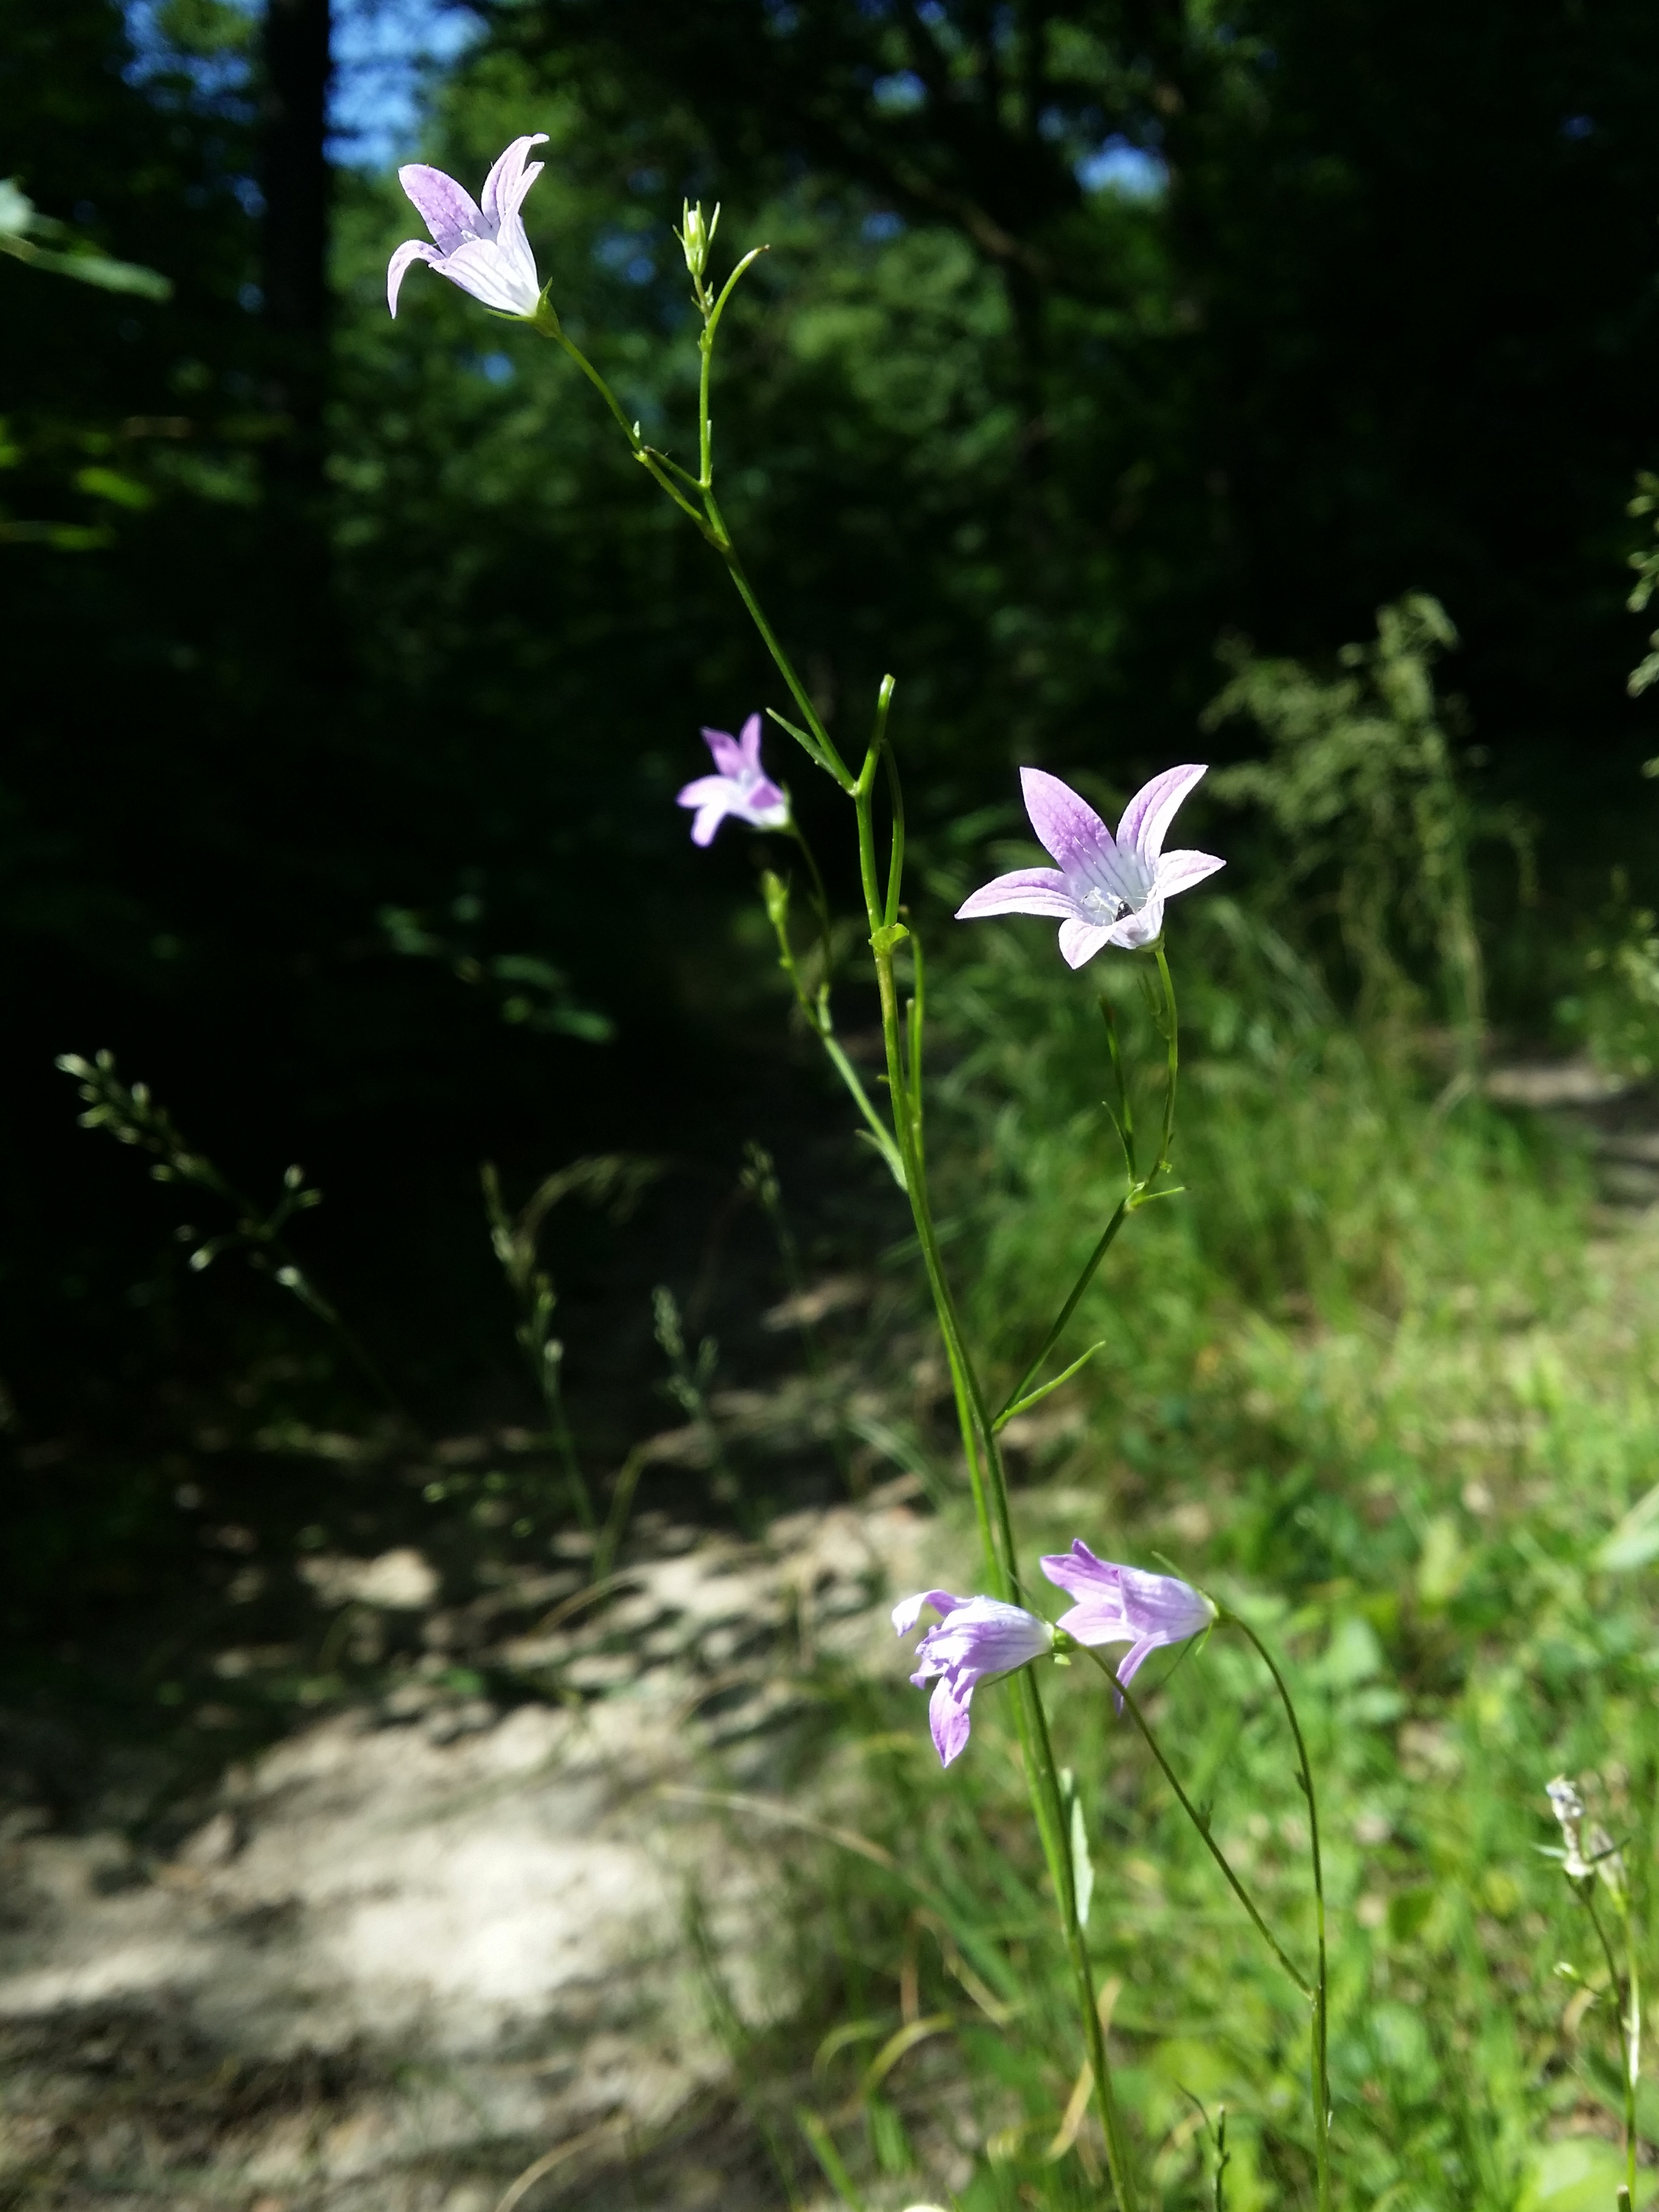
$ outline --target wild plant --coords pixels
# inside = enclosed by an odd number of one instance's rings
[[[387,270],[392,314],[408,269],[420,259],[495,312],[556,344],[599,393],[636,461],[722,562],[787,694],[788,708],[766,712],[850,805],[866,939],[880,1009],[883,1073],[872,1086],[837,1033],[833,1005],[838,944],[823,876],[783,785],[763,762],[763,718],[753,714],[738,734],[705,728],[714,768],[679,792],[700,847],[732,819],[781,841],[780,860],[762,871],[761,895],[798,1010],[848,1094],[860,1128],[908,1202],[946,1366],[988,1589],[965,1595],[937,1587],[903,1599],[893,1610],[895,1630],[910,1635],[931,1610],[912,1681],[931,1686],[931,1729],[941,1765],[950,1766],[968,1747],[975,1691],[990,1680],[1009,1683],[1030,1807],[1059,1917],[1113,2191],[1122,2212],[1139,2212],[1140,2177],[1115,2086],[1087,1934],[1087,1854],[1075,1788],[1057,1766],[1037,1666],[1088,1661],[1146,1743],[1233,1895],[1308,2008],[1312,2162],[1320,2212],[1332,2204],[1328,1983],[1322,1864],[1315,1782],[1302,1729],[1281,1667],[1250,1625],[1180,1577],[1103,1559],[1082,1538],[1037,1564],[1075,1602],[1054,1622],[1031,1608],[1036,1589],[1018,1546],[1002,1440],[1006,1427],[1085,1366],[1104,1340],[1073,1353],[1067,1334],[1085,1294],[1130,1220],[1173,1197],[1181,1059],[1176,992],[1164,933],[1167,905],[1223,866],[1212,854],[1165,848],[1176,813],[1206,773],[1197,763],[1167,769],[1130,799],[1115,833],[1078,792],[1035,766],[1022,770],[1024,802],[1036,838],[1055,865],[1007,871],[969,895],[957,920],[1021,914],[1058,921],[1060,955],[1073,972],[1109,951],[1146,969],[1163,1050],[1163,1102],[1150,1132],[1138,1127],[1109,997],[1100,1002],[1118,1106],[1111,1111],[1123,1167],[1121,1193],[1008,1389],[993,1389],[990,1361],[971,1340],[940,1237],[927,1166],[927,959],[906,891],[906,814],[891,721],[896,679],[883,678],[861,758],[846,757],[766,612],[726,520],[716,489],[711,385],[716,341],[728,304],[763,247],[746,252],[717,288],[708,271],[720,213],[687,204],[678,233],[699,325],[696,468],[644,439],[605,378],[565,330],[538,276],[520,210],[542,166],[528,158],[541,136],[516,139],[489,171],[479,204],[443,172],[412,164],[399,177],[432,236],[398,246]],[[1154,1650],[1202,1645],[1220,1628],[1240,1633],[1268,1671],[1289,1729],[1307,1822],[1316,1929],[1313,1957],[1297,1962],[1211,1829],[1131,1685]],[[686,1411],[699,1418],[702,1376],[662,1310],[658,1316]],[[1417,745],[1431,796],[1443,793],[1443,758],[1423,726]],[[1478,982],[1466,947],[1460,972],[1462,1022],[1479,1024]],[[789,850],[804,870],[808,924],[798,929]],[[1466,890],[1437,876],[1447,911],[1467,912]],[[1102,1651],[1127,1644],[1115,1666]]]
[[[1462,1087],[1472,1085],[1486,1021],[1486,987],[1467,857],[1475,836],[1497,835],[1511,844],[1526,871],[1530,856],[1524,826],[1514,814],[1475,809],[1462,785],[1452,747],[1462,725],[1459,702],[1437,700],[1433,664],[1459,641],[1451,620],[1433,597],[1418,592],[1378,611],[1376,640],[1341,648],[1339,675],[1327,682],[1297,662],[1258,658],[1237,638],[1223,642],[1232,677],[1202,718],[1207,730],[1238,715],[1253,719],[1270,740],[1268,757],[1226,769],[1216,778],[1218,795],[1261,806],[1282,836],[1285,884],[1304,905],[1325,879],[1343,945],[1358,980],[1360,1018],[1373,1024],[1396,1023],[1421,1000],[1411,971],[1426,956],[1438,971],[1432,999],[1456,1040]]]

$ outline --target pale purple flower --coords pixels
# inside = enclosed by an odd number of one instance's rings
[[[938,1678],[930,1705],[930,1726],[942,1765],[951,1765],[966,1746],[970,1730],[970,1702],[978,1682],[1011,1672],[1053,1650],[1054,1632],[1050,1625],[1018,1606],[979,1595],[963,1598],[938,1589],[910,1596],[894,1607],[891,1616],[896,1632],[902,1637],[915,1630],[923,1607],[931,1607],[942,1616],[939,1624],[925,1633],[917,1650],[918,1670],[910,1679],[917,1687]]]
[[[516,138],[489,170],[479,207],[459,184],[442,171],[418,163],[399,168],[399,182],[430,230],[434,244],[412,240],[399,245],[390,261],[387,276],[388,305],[394,319],[403,278],[413,262],[422,259],[490,308],[523,319],[535,316],[542,295],[536,265],[520,211],[526,197],[544,165],[526,162],[530,148],[547,141],[545,132]]]
[[[690,781],[678,794],[678,805],[696,810],[691,832],[694,844],[707,848],[724,818],[731,815],[759,829],[785,828],[790,819],[787,794],[765,774],[760,761],[762,717],[757,713],[747,719],[738,738],[707,727],[702,732],[712,752],[718,772]]]
[[[1008,914],[1031,914],[1060,920],[1059,945],[1067,964],[1078,969],[1109,945],[1131,950],[1152,945],[1163,931],[1164,902],[1224,866],[1220,859],[1194,851],[1163,852],[1164,838],[1182,801],[1206,771],[1204,765],[1188,764],[1171,768],[1146,785],[1126,807],[1115,839],[1096,811],[1062,781],[1037,769],[1021,769],[1024,799],[1037,839],[1060,865],[1057,869],[1022,869],[1001,875],[973,893],[957,912],[958,920]]]
[[[1099,1559],[1081,1540],[1074,1540],[1069,1553],[1041,1558],[1043,1575],[1078,1601],[1060,1620],[1057,1627],[1081,1644],[1094,1646],[1125,1642],[1133,1646],[1116,1670],[1119,1680],[1127,1686],[1154,1649],[1182,1642],[1208,1627],[1218,1617],[1212,1601],[1177,1577],[1150,1573]]]

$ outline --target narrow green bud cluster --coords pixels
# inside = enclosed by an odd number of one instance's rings
[[[717,203],[712,215],[705,219],[701,203],[683,202],[683,224],[675,231],[683,248],[688,270],[696,284],[701,286],[706,271],[708,254],[718,224],[720,210]]]

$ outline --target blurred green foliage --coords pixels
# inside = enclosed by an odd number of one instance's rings
[[[1651,453],[1654,18],[1636,4],[1578,15],[1482,7],[1329,9],[1297,0],[1152,11],[1086,0],[1018,11],[611,4],[504,8],[433,94],[424,152],[474,179],[515,131],[551,134],[531,226],[562,310],[657,437],[686,434],[689,332],[668,233],[684,189],[726,201],[725,238],[773,249],[729,322],[717,421],[735,522],[826,713],[856,717],[890,662],[921,832],[1001,796],[1012,759],[1132,775],[1189,750],[1224,629],[1316,660],[1407,587],[1433,592],[1463,636],[1457,682],[1491,761],[1485,793],[1549,820],[1536,921],[1505,906],[1492,987],[1508,1016],[1592,876],[1610,820],[1637,867],[1625,777],[1650,741],[1620,688],[1632,647],[1616,586],[1630,478]],[[288,436],[280,345],[258,296],[258,82],[242,12],[178,7],[147,19],[140,66],[107,0],[73,0],[50,24],[18,0],[4,20],[9,165],[21,191],[108,256],[155,268],[175,289],[164,306],[0,265],[6,313],[30,340],[8,357],[3,924],[11,942],[9,1366],[43,1421],[91,1404],[133,1334],[124,1301],[151,1233],[113,1176],[71,1148],[48,1064],[59,1050],[135,1054],[215,1155],[250,1182],[301,1149],[326,1188],[330,1276],[383,1312],[381,1352],[453,1392],[496,1356],[472,1200],[480,1156],[535,1176],[563,1153],[659,1139],[664,1115],[648,1073],[672,1054],[684,1141],[730,1150],[732,1051],[752,1090],[756,970],[727,960],[724,916],[746,872],[739,852],[692,855],[671,805],[705,719],[731,723],[767,689],[720,577],[646,490],[556,354],[419,271],[398,325],[383,313],[384,257],[414,218],[389,179],[337,175],[325,537],[293,543],[273,459]],[[398,959],[375,916],[403,912],[436,940],[464,908],[468,941],[432,962]],[[504,988],[457,988],[461,961]]]

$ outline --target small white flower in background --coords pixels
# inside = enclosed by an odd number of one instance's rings
[[[1584,1882],[1599,1876],[1615,1897],[1623,1898],[1625,1871],[1622,1859],[1607,1832],[1597,1824],[1591,1824],[1586,1832],[1587,1811],[1577,1788],[1565,1777],[1558,1777],[1547,1785],[1547,1793],[1562,1832],[1564,1846],[1561,1856],[1564,1873],[1571,1882]]]
[[[530,148],[547,141],[544,132],[517,138],[493,165],[484,183],[481,206],[448,174],[423,164],[405,165],[398,172],[400,184],[426,223],[435,243],[409,240],[399,246],[390,260],[387,276],[388,305],[394,319],[403,278],[414,261],[422,260],[491,309],[523,319],[533,318],[540,304],[540,283],[520,210],[544,163],[526,163]]]

